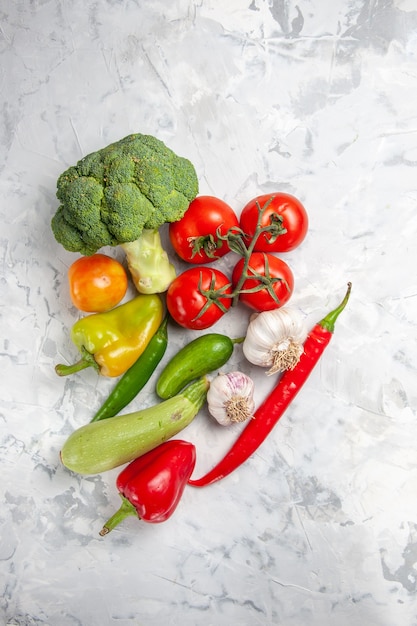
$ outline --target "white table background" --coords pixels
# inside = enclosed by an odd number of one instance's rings
[[[1,360],[0,460],[2,495],[0,514],[0,623],[9,625],[88,626],[417,626],[417,561],[416,280],[417,247],[417,6],[415,0],[175,0],[59,0],[2,0],[0,14]],[[59,449],[72,430],[87,422],[114,383],[88,370],[63,381],[54,374],[54,364],[77,357],[68,332],[80,314],[70,304],[65,273],[76,257],[54,241],[49,222],[57,207],[56,180],[62,171],[87,154],[134,132],[153,134],[194,163],[200,180],[200,192],[224,198],[238,213],[247,201],[263,192],[288,191],[303,200],[311,219],[308,237],[300,248],[283,256],[295,273],[296,287],[291,303],[302,310],[311,326],[340,301],[349,279],[353,282],[352,298],[337,325],[333,341],[302,391],[259,451],[232,476],[207,489],[187,489],[174,517],[162,525],[148,525],[131,517],[104,539],[97,534],[119,503],[114,482],[118,471],[84,478],[70,473],[59,464]],[[198,455],[196,476],[208,469],[227,449],[237,432],[216,427],[204,410],[181,436],[196,443]],[[238,347],[229,365],[255,376],[259,403],[273,382],[245,362]],[[249,313],[240,306],[213,328],[234,336],[245,330]],[[195,335],[172,329],[167,357]],[[156,401],[151,382],[133,407]],[[229,256],[219,267],[229,272],[234,260]],[[103,250],[121,259],[119,250]]]

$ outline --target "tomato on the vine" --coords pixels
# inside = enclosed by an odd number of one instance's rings
[[[292,271],[284,261],[271,254],[259,252],[253,252],[250,257],[247,272],[248,278],[242,279],[242,275],[245,260],[243,258],[238,261],[234,268],[232,276],[233,288],[240,287],[239,301],[251,308],[257,311],[263,311],[275,309],[281,307],[288,301],[292,294],[294,287],[294,279]],[[238,284],[242,280],[242,285]]]
[[[71,299],[75,307],[84,312],[105,312],[115,307],[123,298],[126,293],[128,285],[127,273],[121,263],[111,257],[101,254],[96,254],[79,258],[69,267],[68,276]]]
[[[240,227],[250,238],[254,236],[259,217],[259,209],[263,210],[260,226],[264,227],[272,225],[275,232],[265,232],[260,235],[254,247],[254,251],[273,252],[287,252],[299,246],[306,236],[308,229],[308,215],[302,203],[292,195],[283,193],[261,195],[253,199],[243,208],[240,218]]]
[[[232,293],[230,281],[227,276],[218,270],[206,267],[192,267],[176,277],[170,285],[166,294],[166,302],[169,313],[176,322],[184,328],[200,330],[208,328],[220,319],[230,308],[233,300],[229,297],[221,297]]]
[[[232,208],[225,202],[215,197],[209,196],[197,196],[191,203],[180,221],[169,223],[169,235],[172,246],[180,258],[189,263],[196,264],[203,264],[212,262],[228,253],[230,249],[226,241],[218,238],[218,234],[224,237],[230,228],[239,228],[238,218]]]

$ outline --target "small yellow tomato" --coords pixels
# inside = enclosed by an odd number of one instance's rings
[[[105,312],[115,307],[123,298],[127,291],[128,281],[125,269],[117,260],[102,254],[95,254],[91,256],[81,257],[71,265],[68,271],[68,275],[71,299],[75,307],[84,312]]]

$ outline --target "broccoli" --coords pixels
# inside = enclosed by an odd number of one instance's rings
[[[175,276],[175,272],[161,243],[159,229],[165,222],[179,221],[198,192],[198,178],[190,160],[178,156],[161,141],[150,135],[132,134],[104,148],[86,156],[59,176],[57,183],[57,195],[60,205],[52,219],[51,226],[55,238],[65,249],[85,255],[92,255],[105,246],[121,245],[125,252],[129,269],[137,289],[142,293],[158,293],[166,290]]]

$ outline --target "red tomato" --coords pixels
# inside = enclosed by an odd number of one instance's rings
[[[250,276],[255,275],[262,277],[269,277],[273,280],[270,287],[276,295],[277,301],[265,286],[259,290],[248,293],[240,293],[239,300],[246,305],[257,311],[264,311],[278,308],[284,305],[288,301],[292,294],[294,286],[294,280],[292,272],[288,265],[280,259],[270,254],[258,252],[254,252],[250,257],[247,274]],[[234,268],[232,276],[233,288],[236,288],[241,278],[245,259],[241,258]],[[240,290],[250,290],[265,282],[254,278],[246,278],[240,288]]]
[[[118,261],[103,254],[95,254],[91,256],[81,257],[71,265],[68,271],[68,275],[71,299],[75,307],[84,312],[104,312],[113,308],[122,300],[127,290],[128,280],[125,269]]]
[[[249,202],[243,209],[240,218],[240,227],[249,237],[253,237],[255,232],[259,215],[258,203],[261,209],[270,201],[262,216],[261,223],[262,228],[274,222],[279,226],[281,224],[283,229],[287,229],[285,233],[279,235],[270,243],[271,233],[263,233],[258,239],[254,247],[254,251],[275,252],[287,252],[299,246],[306,236],[308,228],[308,216],[304,207],[299,200],[290,194],[282,193],[275,193],[258,196]]]
[[[231,207],[220,199],[209,196],[199,196],[192,201],[182,219],[169,225],[169,234],[171,243],[178,256],[185,261],[195,264],[202,264],[212,262],[228,253],[230,249],[226,242],[217,237],[218,231],[223,237],[231,227],[239,228],[238,218]]]
[[[169,287],[166,296],[166,301],[168,310],[173,319],[180,325],[188,329],[204,329],[209,327],[219,320],[230,307],[233,299],[226,297],[215,298],[217,290],[217,295],[231,294],[231,284],[226,275],[215,269],[204,267],[192,267],[176,277]]]

